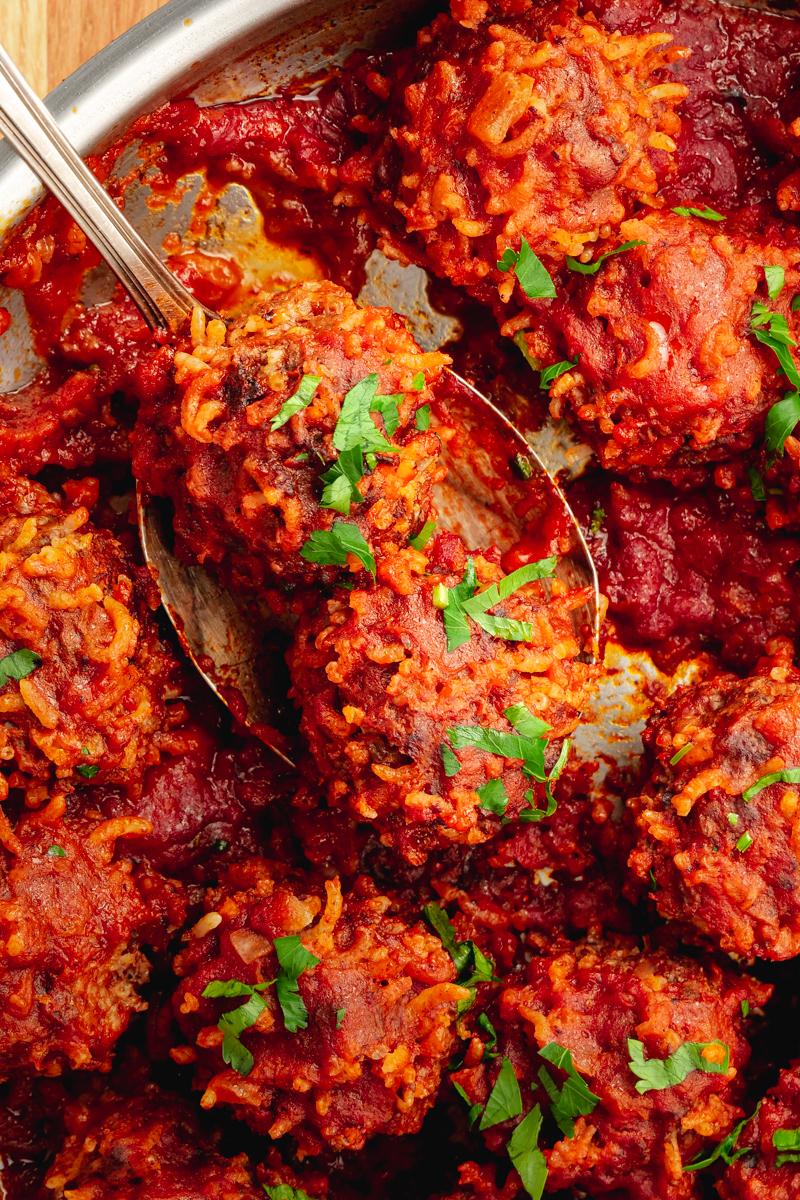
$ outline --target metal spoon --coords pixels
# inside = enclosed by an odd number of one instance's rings
[[[445,415],[461,430],[458,456],[443,451],[449,474],[435,496],[442,527],[462,535],[470,548],[495,544],[506,551],[525,534],[525,525],[517,515],[521,502],[527,504],[526,521],[531,521],[530,495],[536,490],[542,508],[557,505],[571,534],[569,549],[560,557],[556,575],[571,587],[591,587],[591,601],[572,614],[586,657],[597,657],[599,609],[598,581],[591,555],[566,499],[529,443],[507,418],[466,381],[449,371]],[[198,302],[145,243],[79,157],[4,50],[0,46],[0,129],[25,161],[66,208],[115,273],[152,329],[180,330]],[[230,689],[236,689],[246,705],[249,724],[279,725],[278,689],[269,686],[271,675],[263,666],[264,637],[269,627],[261,626],[243,600],[200,567],[185,566],[172,554],[158,507],[139,503],[139,526],[144,557],[157,579],[163,603],[189,656],[215,692],[239,714],[241,706],[232,702]],[[433,330],[422,339],[428,350],[445,341],[449,330],[428,306],[418,275],[388,270],[374,254],[369,282],[362,294],[363,302],[387,303],[414,324],[427,319]],[[510,459],[516,459],[527,477],[515,480],[507,470]],[[210,318],[218,315],[203,307]],[[274,751],[289,762],[275,745]]]

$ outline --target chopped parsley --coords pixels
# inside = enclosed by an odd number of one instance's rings
[[[514,342],[520,350],[527,363],[533,371],[539,371],[541,368],[541,360],[531,354],[524,330],[520,329],[514,334],[513,339]]]
[[[688,742],[675,753],[669,760],[670,765],[677,765],[689,752],[693,747],[693,742]]]
[[[707,206],[702,209],[690,206],[676,206],[671,210],[678,215],[685,217],[694,216],[703,219],[714,221],[724,221],[726,217]]]
[[[573,360],[560,361],[542,370],[540,374],[540,387],[544,389],[549,387],[553,381],[577,365],[580,358],[580,354],[576,354]]]
[[[262,1184],[263,1188],[269,1200],[314,1200],[306,1192],[301,1189],[293,1187],[287,1184],[272,1185],[266,1184]]]
[[[737,1159],[750,1151],[752,1147],[745,1146],[737,1150],[734,1149],[737,1141],[746,1125],[757,1116],[761,1105],[760,1100],[752,1115],[744,1118],[736,1124],[727,1137],[717,1144],[709,1155],[696,1159],[684,1167],[684,1171],[691,1171],[705,1169],[721,1158],[725,1164],[730,1165]]]
[[[540,1068],[538,1076],[551,1102],[551,1114],[566,1138],[573,1138],[575,1132],[574,1119],[579,1116],[589,1116],[601,1099],[591,1091],[585,1081],[575,1068],[570,1051],[556,1042],[552,1042],[539,1051],[541,1057],[566,1073],[567,1077],[561,1089],[556,1085],[545,1067]]]
[[[503,1057],[500,1072],[489,1096],[478,1128],[483,1131],[522,1113],[522,1101],[520,1089],[512,1064],[507,1057]]]
[[[750,1012],[750,1004],[748,999],[742,999],[740,1006],[742,1015],[745,1019],[749,1016]]]
[[[228,998],[246,996],[247,1000],[240,1006],[222,1015],[216,1024],[223,1034],[222,1053],[224,1062],[242,1076],[248,1076],[254,1065],[253,1055],[240,1039],[243,1032],[254,1025],[267,1004],[259,993],[273,984],[275,980],[251,985],[235,979],[211,981],[202,992],[203,998]]]
[[[458,758],[446,744],[441,744],[441,751],[445,775],[448,777],[452,777],[460,771],[461,765]]]
[[[417,429],[424,432],[430,429],[430,405],[423,405],[417,412],[415,418],[415,424]]]
[[[338,1030],[340,1029],[346,1014],[346,1008],[341,1008],[336,1010],[335,1014],[336,1018],[336,1024],[335,1028]]]
[[[736,843],[736,849],[741,852],[745,852],[754,844],[754,840],[749,832],[744,832]]]
[[[533,476],[534,471],[532,463],[529,457],[518,452],[510,461],[512,467],[519,477],[527,481]]]
[[[509,800],[505,786],[502,779],[496,778],[488,781],[475,790],[480,800],[480,807],[496,815],[502,815],[505,811]]]
[[[727,819],[730,825],[734,827],[738,824],[739,818],[737,814],[733,812],[729,812],[727,815]]]
[[[435,521],[430,520],[426,521],[419,533],[414,537],[409,540],[408,544],[415,550],[421,551],[434,534],[436,527]]]
[[[649,872],[649,878],[651,887],[651,891],[655,892],[660,890],[652,867]]]
[[[512,733],[478,726],[454,726],[446,731],[455,750],[473,747],[494,755],[523,761],[523,771],[528,777],[545,783],[544,751],[548,739],[543,735],[552,728],[547,723],[533,716],[524,705],[517,705],[505,710],[504,716],[517,728],[525,731]]]
[[[368,375],[346,393],[332,438],[332,444],[339,451],[350,450],[359,445],[363,452],[397,452],[378,430],[370,415],[373,403],[385,399],[375,395],[379,380],[376,372]]]
[[[66,852],[61,846],[54,844],[49,847],[47,852],[48,856],[62,858],[66,857]]]
[[[308,1026],[308,1012],[299,993],[298,979],[306,969],[316,966],[321,961],[304,948],[297,934],[274,939],[274,946],[278,958],[279,968],[276,984],[277,998],[283,1014],[285,1027],[288,1032],[295,1032]]]
[[[776,1168],[787,1162],[800,1162],[800,1128],[796,1129],[783,1129],[775,1131],[772,1139],[773,1147],[781,1152],[776,1159]]]
[[[537,822],[552,815],[556,811],[557,803],[551,791],[552,784],[558,780],[566,763],[571,743],[571,739],[565,738],[563,742],[558,758],[545,781],[545,787],[547,803],[545,809],[538,809],[535,804],[535,800],[532,788],[525,792],[523,797],[529,802],[530,808],[521,811],[518,819],[524,822]]]
[[[493,1058],[498,1056],[492,1052],[497,1043],[497,1034],[487,1014],[482,1012],[477,1019],[478,1027],[484,1031],[487,1035],[489,1040],[484,1045],[484,1058]]]
[[[411,386],[413,390],[420,392],[420,391],[424,390],[425,384],[425,379],[424,372],[420,371],[413,378]]]
[[[340,452],[339,456],[329,469],[319,477],[325,485],[319,506],[332,508],[344,515],[349,515],[353,503],[358,504],[363,501],[363,497],[357,486],[364,475],[364,464],[362,448],[356,445],[352,449]]]
[[[765,502],[767,497],[765,485],[761,474],[756,467],[752,466],[746,471],[750,482],[751,494],[754,500],[758,502]]]
[[[792,312],[796,312],[800,307],[800,294],[796,294],[793,298],[791,302],[790,308]]]
[[[706,1043],[685,1042],[672,1054],[665,1059],[644,1060],[644,1043],[629,1038],[627,1044],[630,1057],[629,1068],[639,1081],[634,1087],[640,1095],[652,1090],[663,1090],[682,1082],[695,1070],[724,1075],[729,1070],[730,1054],[727,1044],[717,1040]],[[711,1046],[722,1047],[725,1056],[721,1062],[712,1062],[703,1057],[702,1051]]]
[[[374,577],[376,573],[376,563],[363,536],[356,525],[344,522],[336,522],[329,531],[314,531],[301,548],[300,554],[307,561],[324,565],[346,566],[348,554],[353,554]]]
[[[272,420],[270,430],[274,431],[286,424],[292,417],[309,405],[322,378],[310,375],[303,375],[301,379],[297,390],[291,398],[284,402],[276,416]]]
[[[507,247],[497,265],[499,270],[505,273],[514,268],[517,279],[524,293],[531,299],[556,297],[556,290],[552,279],[544,265],[531,248],[526,239],[522,237],[519,253]]]
[[[10,679],[20,680],[31,674],[41,663],[41,656],[36,652],[23,648],[3,657],[0,661],[0,687],[4,686]]]
[[[453,651],[470,640],[469,617],[481,628],[492,636],[515,641],[530,641],[533,631],[530,623],[491,615],[487,612],[530,582],[552,576],[558,563],[556,558],[543,559],[517,569],[497,583],[492,584],[482,592],[477,592],[477,578],[474,561],[470,556],[461,582],[450,589],[448,605],[443,611],[448,653]]]
[[[398,428],[400,420],[397,399],[403,397],[391,396],[376,396],[370,403],[370,412],[377,412],[382,415],[387,436],[392,437]]]
[[[751,332],[759,342],[772,349],[778,360],[780,369],[785,375],[794,390],[787,393],[782,400],[772,406],[766,420],[765,443],[768,451],[782,453],[785,441],[800,419],[800,375],[792,357],[790,347],[798,345],[789,332],[787,319],[781,314],[772,312],[762,303],[756,300],[751,313]]]
[[[766,787],[779,782],[800,784],[800,768],[790,768],[767,774],[762,777],[742,794],[742,798],[746,803],[750,803],[754,796]]]
[[[532,1110],[516,1127],[509,1141],[507,1149],[512,1163],[520,1176],[523,1186],[532,1200],[541,1200],[548,1173],[546,1161],[542,1152],[538,1147],[538,1139],[542,1121],[541,1108],[537,1103]]]
[[[598,504],[593,511],[589,528],[589,534],[595,534],[599,533],[606,518],[606,514],[603,508]]]
[[[785,284],[785,271],[783,267],[778,265],[768,265],[763,268],[769,297],[774,300],[777,299]]]
[[[480,1103],[472,1104],[471,1100],[462,1086],[457,1081],[453,1080],[453,1085],[458,1095],[462,1098],[469,1108],[468,1119],[468,1123],[471,1129],[481,1114],[483,1107]]]
[[[228,840],[224,839],[218,839],[212,843],[210,848],[213,853],[223,853],[228,849],[230,844]]]
[[[93,778],[98,774],[100,769],[98,765],[81,764],[76,766],[75,770],[82,776],[87,779]]]
[[[457,942],[454,928],[443,908],[434,902],[430,902],[423,910],[426,918],[454,963],[458,973],[458,984],[468,987],[478,983],[490,982],[494,980],[494,963],[486,957],[472,940]]]
[[[604,261],[610,257],[617,255],[638,246],[646,245],[645,241],[639,239],[626,242],[617,248],[603,254],[597,259],[592,262],[584,263],[573,257],[567,255],[566,262],[570,270],[587,275],[596,275]]]

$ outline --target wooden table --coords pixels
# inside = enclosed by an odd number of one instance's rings
[[[163,5],[168,0],[0,0],[0,40],[33,87],[42,97],[90,57],[137,22]]]

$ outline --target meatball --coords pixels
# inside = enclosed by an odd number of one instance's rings
[[[148,571],[137,567],[112,535],[89,524],[87,508],[57,500],[36,482],[15,478],[3,480],[0,509],[0,757],[43,796],[49,785],[67,787],[89,777],[135,785],[147,761],[155,761],[152,739],[165,721],[165,702],[175,661],[160,643],[152,612],[158,605],[158,595]],[[9,782],[0,774],[0,795],[5,796],[9,786],[20,786],[13,773]]]
[[[653,948],[637,949],[631,940],[591,941],[562,945],[560,951],[530,960],[522,980],[513,980],[500,995],[492,1018],[499,1038],[495,1050],[508,1059],[519,1082],[525,1111],[538,1102],[547,1120],[539,1143],[548,1167],[547,1191],[574,1188],[588,1195],[624,1194],[634,1200],[682,1200],[699,1195],[695,1175],[684,1175],[683,1166],[727,1134],[743,1114],[740,1105],[749,1050],[744,1034],[743,1000],[753,1008],[767,1001],[772,989],[707,958],[696,960]],[[591,1094],[569,1134],[551,1091],[562,1088],[567,1075],[541,1052],[554,1043],[571,1054],[571,1065]],[[501,1059],[473,1061],[468,1053],[466,1066],[453,1076],[473,1103],[485,1104],[501,1070]],[[491,1149],[506,1149],[513,1128],[510,1120],[503,1120],[484,1132]],[[678,1080],[670,1085],[663,1061],[690,1044],[695,1048],[691,1059],[674,1072]],[[548,1089],[541,1080],[546,1071]]]
[[[312,534],[329,533],[335,521],[349,521],[349,534],[361,535],[374,558],[404,546],[429,516],[432,486],[444,473],[438,465],[439,439],[433,432],[418,430],[414,415],[432,399],[432,388],[448,358],[419,350],[401,319],[386,309],[360,308],[344,290],[331,283],[305,283],[282,293],[264,294],[249,313],[226,327],[218,320],[205,325],[197,309],[189,344],[176,352],[175,394],[141,406],[135,437],[134,472],[152,493],[173,498],[177,550],[186,561],[212,565],[231,585],[252,590],[268,583],[334,579],[342,567],[304,557],[303,548]],[[363,562],[350,555],[351,569],[364,571]],[[379,405],[381,416],[369,415]]]
[[[360,1149],[375,1132],[400,1134],[417,1131],[434,1098],[443,1068],[454,1048],[457,1004],[472,994],[455,983],[455,967],[439,940],[424,927],[393,914],[391,902],[365,877],[343,898],[338,879],[323,884],[287,875],[259,858],[230,868],[218,890],[209,893],[206,914],[197,922],[174,966],[181,979],[174,1001],[177,1020],[191,1045],[172,1050],[177,1061],[197,1061],[197,1081],[204,1089],[201,1106],[230,1105],[257,1133],[276,1138],[291,1132],[302,1154],[317,1154],[326,1147]],[[256,1003],[236,1047],[225,1030],[240,1017],[225,1017],[244,1003]],[[247,986],[231,993],[237,1000],[208,998],[204,993],[225,994],[220,982],[230,980],[255,988],[256,1001],[247,999]],[[283,952],[294,945],[294,969]]]
[[[133,1015],[145,1008],[137,988],[147,979],[149,965],[138,944],[141,935],[155,915],[145,903],[131,875],[131,863],[114,859],[116,837],[146,833],[149,823],[133,817],[106,821],[65,816],[63,797],[56,797],[45,809],[23,816],[12,830],[5,815],[0,815],[0,1031],[0,1078],[24,1069],[55,1076],[67,1068],[109,1070],[111,1051]]]
[[[641,794],[628,800],[640,833],[629,862],[637,876],[652,883],[652,898],[662,916],[691,922],[724,950],[748,957],[783,959],[800,954],[800,880],[798,876],[798,788],[781,775],[800,766],[800,673],[790,665],[791,646],[770,644],[767,649],[783,651],[774,658],[762,660],[755,673],[743,680],[728,673],[677,691],[651,720],[645,738],[655,760],[651,777]]]
[[[778,1137],[778,1146],[774,1140],[779,1131],[796,1132],[800,1125],[800,1064],[795,1063],[788,1069],[781,1070],[777,1084],[767,1092],[751,1121],[744,1127],[735,1143],[735,1152],[750,1147],[750,1152],[736,1158],[727,1168],[716,1188],[723,1200],[792,1200],[797,1196],[800,1179],[800,1163],[791,1160],[778,1164],[778,1159],[786,1154],[797,1154],[797,1139]]]
[[[473,1162],[467,1162],[459,1167],[459,1186],[445,1196],[438,1197],[437,1200],[515,1200],[519,1196],[524,1194],[518,1173],[514,1169],[510,1172],[502,1188],[497,1180],[497,1168],[495,1164],[480,1164]]]
[[[384,562],[376,588],[340,593],[298,624],[289,660],[294,698],[303,710],[301,726],[333,804],[348,804],[364,819],[376,822],[386,843],[396,844],[411,861],[421,862],[435,846],[483,841],[497,825],[495,814],[515,815],[530,806],[532,782],[520,762],[472,743],[496,732],[503,738],[515,732],[507,712],[515,706],[546,731],[548,770],[559,755],[553,741],[573,732],[595,668],[576,659],[580,649],[570,619],[571,612],[588,601],[587,589],[572,590],[553,579],[549,599],[543,582],[529,582],[492,607],[492,614],[529,625],[527,640],[511,641],[464,616],[465,640],[457,647],[444,618],[451,588],[464,586],[474,571],[475,587],[494,586],[505,578],[494,550],[468,558],[460,542],[455,557],[448,551],[448,566],[437,563],[439,548],[453,535],[440,535],[426,553],[408,550]],[[499,794],[489,801],[486,786]]]
[[[203,1134],[193,1109],[178,1096],[164,1091],[151,1082],[129,1097],[108,1090],[97,1096],[82,1096],[66,1108],[65,1119],[68,1133],[46,1177],[45,1186],[54,1200],[63,1200],[77,1194],[84,1200],[198,1200],[203,1197],[231,1200],[263,1200],[263,1190],[255,1186],[245,1153],[229,1160],[214,1149],[212,1141]]]
[[[790,332],[798,327],[790,302],[800,286],[800,250],[774,231],[772,238],[728,228],[725,224],[661,211],[622,223],[618,237],[607,246],[612,253],[594,276],[581,276],[566,298],[550,304],[544,320],[561,331],[568,357],[580,356],[577,368],[562,375],[551,385],[551,414],[573,417],[596,448],[603,466],[616,471],[658,470],[729,458],[747,449],[762,432],[767,411],[787,390],[774,353],[751,334],[754,300],[787,319]],[[768,264],[783,268],[786,283],[776,299],[769,296],[764,267]],[[621,253],[614,253],[626,241],[644,242]],[[527,339],[535,354],[536,335]]]
[[[402,56],[386,78],[374,72],[366,81],[376,94],[389,96],[387,138],[380,150],[372,145],[343,165],[339,174],[347,185],[376,193],[379,205],[394,204],[405,219],[406,232],[422,244],[434,271],[476,291],[483,299],[511,297],[515,280],[497,266],[507,248],[518,250],[524,237],[534,252],[557,266],[620,225],[638,198],[652,196],[668,169],[680,123],[674,108],[689,90],[661,70],[665,63],[687,52],[665,49],[672,37],[664,32],[635,36],[610,35],[592,15],[578,17],[576,5],[491,4],[481,0],[454,0],[452,15],[442,14],[419,33],[415,52]]]

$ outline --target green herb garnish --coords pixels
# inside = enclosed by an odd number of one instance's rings
[[[416,428],[420,431],[427,431],[430,427],[430,405],[423,405],[417,412],[415,416],[415,422]]]
[[[276,985],[277,998],[282,1010],[286,1031],[293,1032],[306,1028],[308,1023],[308,1012],[299,993],[298,979],[304,971],[316,965],[321,961],[304,948],[298,935],[292,935],[275,939],[274,946],[278,958],[279,970]]]
[[[678,206],[671,209],[678,215],[685,217],[694,216],[703,219],[715,221],[724,221],[726,217],[707,206],[702,209],[696,207],[686,206]]]
[[[693,742],[688,742],[675,753],[669,760],[670,765],[677,765],[689,752],[693,747]]]
[[[370,405],[370,412],[379,412],[382,416],[387,437],[392,437],[398,428],[400,420],[398,403],[398,399],[402,399],[402,395],[398,396],[375,396]]]
[[[736,849],[741,852],[745,852],[754,844],[754,840],[749,832],[744,832],[736,843]]]
[[[530,623],[490,615],[487,610],[499,604],[528,583],[552,576],[558,563],[556,557],[540,560],[517,569],[497,583],[492,584],[482,592],[477,592],[477,578],[473,560],[470,556],[461,582],[450,589],[450,599],[447,608],[443,611],[448,651],[452,652],[471,638],[467,616],[492,636],[515,641],[530,641],[533,631]]]
[[[765,278],[769,297],[773,300],[777,299],[781,292],[785,283],[785,271],[783,267],[778,265],[769,265],[764,267]]]
[[[352,503],[359,504],[364,500],[357,485],[364,476],[363,452],[360,446],[354,446],[351,450],[341,451],[335,463],[319,477],[325,485],[319,506],[332,508],[344,515],[349,515]]]
[[[341,1008],[336,1010],[335,1014],[336,1016],[336,1029],[339,1030],[340,1029],[346,1014],[346,1008]]]
[[[555,298],[557,293],[552,278],[542,262],[532,250],[526,239],[522,237],[519,253],[507,247],[497,265],[499,270],[505,273],[514,268],[517,280],[525,294],[530,298]]]
[[[244,1004],[222,1015],[216,1024],[223,1034],[222,1052],[223,1060],[241,1075],[248,1076],[254,1065],[253,1055],[240,1039],[243,1032],[255,1024],[266,1003],[259,993],[273,984],[274,980],[252,985],[234,979],[211,981],[202,992],[203,998],[217,998],[248,997]]]
[[[25,648],[13,652],[0,660],[0,687],[4,686],[10,679],[20,680],[31,674],[41,663],[41,656],[35,652]]]
[[[314,531],[302,547],[300,551],[301,556],[308,561],[322,565],[331,565],[346,566],[348,554],[353,554],[374,577],[376,573],[375,561],[363,536],[355,524],[336,522],[329,531]]]
[[[426,521],[419,533],[414,537],[409,540],[408,544],[415,550],[421,551],[432,537],[436,528],[436,522],[430,521]]]
[[[66,857],[66,852],[62,846],[54,844],[49,847],[47,852],[48,856],[62,858]]]
[[[262,1184],[263,1188],[269,1200],[314,1200],[306,1192],[301,1189],[293,1187],[287,1184],[274,1185]]]
[[[540,387],[543,389],[548,388],[553,381],[577,365],[580,358],[580,354],[576,354],[573,360],[561,361],[548,367],[541,371],[540,376]]]
[[[758,502],[765,502],[767,497],[765,485],[761,474],[756,467],[752,466],[746,471],[750,482],[751,494],[754,500]]]
[[[721,1158],[728,1166],[743,1155],[751,1151],[752,1147],[743,1147],[738,1150],[733,1149],[745,1126],[756,1117],[761,1106],[760,1100],[752,1115],[744,1118],[736,1124],[727,1137],[717,1144],[711,1153],[701,1158],[697,1158],[683,1168],[687,1171],[705,1169]]]
[[[629,1038],[627,1044],[630,1057],[629,1068],[639,1081],[634,1087],[641,1095],[651,1090],[663,1090],[682,1082],[695,1070],[717,1074],[726,1074],[730,1064],[730,1053],[727,1044],[717,1040],[706,1043],[684,1042],[675,1052],[664,1059],[644,1060],[644,1043]],[[723,1062],[709,1062],[700,1052],[710,1046],[719,1046],[725,1050]]]
[[[496,815],[501,815],[505,812],[509,799],[502,779],[496,778],[488,781],[475,790],[480,800],[480,807]]]
[[[453,1080],[453,1085],[458,1095],[462,1098],[469,1108],[468,1117],[468,1124],[471,1129],[483,1110],[483,1106],[479,1103],[473,1105],[470,1098],[464,1089],[457,1081]]]
[[[322,378],[304,374],[301,379],[297,390],[291,398],[284,402],[276,416],[272,420],[270,430],[274,431],[281,427],[289,421],[291,417],[309,405]]]
[[[603,254],[597,259],[592,262],[584,263],[573,257],[567,256],[566,263],[570,270],[587,275],[595,275],[605,260],[637,246],[646,245],[645,241],[640,239],[626,242],[617,248]]]
[[[516,1127],[508,1143],[508,1153],[513,1165],[519,1174],[523,1185],[532,1200],[541,1200],[548,1174],[548,1170],[543,1153],[538,1147],[538,1139],[542,1121],[541,1108],[537,1103],[532,1110]]]
[[[508,1057],[503,1057],[500,1071],[487,1101],[479,1127],[483,1131],[501,1122],[522,1114],[522,1102],[519,1084],[512,1065]]]
[[[441,744],[441,751],[445,775],[448,777],[452,777],[460,771],[461,765],[457,757],[447,745]]]
[[[603,508],[598,504],[593,511],[589,531],[590,534],[597,534],[600,530],[606,518],[606,514]]]
[[[742,794],[742,798],[746,803],[750,803],[754,796],[766,787],[779,782],[800,784],[800,768],[790,768],[767,774],[762,777]]]
[[[430,902],[423,910],[426,918],[441,941],[444,948],[450,956],[458,972],[458,984],[467,987],[480,983],[494,981],[494,963],[486,957],[475,943],[471,940],[460,942],[456,940],[455,930],[446,913],[440,905]]]
[[[800,1128],[796,1129],[782,1129],[774,1132],[772,1141],[774,1148],[782,1152],[776,1159],[776,1168],[787,1162],[800,1162]]]
[[[98,765],[80,764],[75,767],[76,772],[87,779],[93,778],[98,774],[100,769]]]
[[[551,1102],[551,1114],[565,1137],[572,1138],[575,1132],[574,1119],[579,1116],[589,1116],[601,1099],[591,1091],[585,1081],[575,1068],[570,1051],[556,1042],[552,1042],[539,1051],[540,1055],[555,1066],[566,1073],[567,1079],[561,1088],[557,1087],[546,1068],[540,1068],[538,1076]]]

